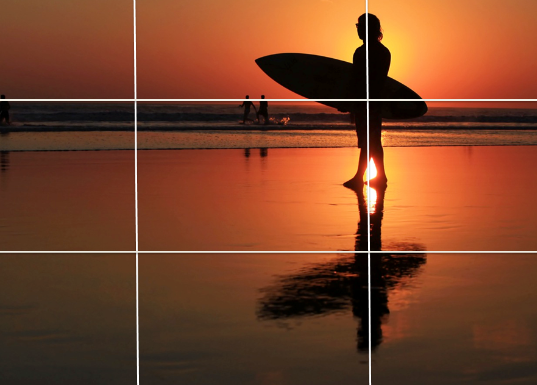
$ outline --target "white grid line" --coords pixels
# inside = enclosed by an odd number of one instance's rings
[[[91,251],[69,251],[61,250],[57,251],[27,250],[14,250],[10,251],[0,251],[0,255],[3,254],[276,254],[338,254],[363,254],[367,253],[374,254],[435,254],[537,254],[537,251],[527,250],[517,250],[519,251],[507,250],[503,251],[499,250],[467,250],[463,251],[457,250],[403,250],[373,250],[369,251],[349,250],[259,250],[178,250],[139,250],[125,251],[121,250],[117,251],[103,251],[99,250]]]
[[[373,99],[369,98],[363,99],[327,99],[329,98],[319,99],[287,98],[273,99],[258,99],[252,98],[248,101],[286,102],[298,102],[302,103],[311,102],[336,101],[371,102],[410,102],[414,101],[433,102],[537,102],[537,99],[448,99],[430,99]],[[212,102],[239,102],[247,100],[243,98],[219,99],[198,99],[168,98],[161,99],[153,98],[138,98],[116,99],[7,99],[6,97],[5,101],[16,102],[69,102],[73,103],[86,102],[93,102],[97,103],[106,102],[121,102],[125,103],[134,102],[187,102],[191,103]]]
[[[372,314],[371,291],[371,221],[370,208],[369,210],[371,196],[370,175],[371,175],[370,164],[370,127],[369,74],[369,50],[368,41],[369,34],[368,21],[369,17],[368,6],[368,0],[366,0],[366,8],[365,12],[366,18],[366,32],[365,37],[366,59],[366,127],[367,149],[367,158],[366,167],[367,172],[366,179],[367,183],[368,201],[366,202],[367,218],[367,244],[368,252],[367,257],[368,261],[368,359],[368,367],[369,385],[372,385],[372,340],[372,333],[371,328]],[[363,149],[360,149],[360,157],[361,157]],[[363,176],[359,177],[363,180]]]
[[[140,385],[140,333],[139,310],[139,222],[138,199],[138,164],[137,129],[137,117],[138,113],[137,90],[137,45],[136,0],[133,0],[133,38],[134,42],[133,46],[134,66],[134,142],[135,164],[135,228],[136,236],[135,241],[136,255],[135,259],[136,269],[136,281],[135,285],[136,289],[136,371],[137,385]]]

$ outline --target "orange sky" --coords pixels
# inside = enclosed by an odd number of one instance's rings
[[[253,61],[259,57],[280,52],[298,52],[316,54],[351,61],[353,52],[361,43],[356,34],[355,21],[365,9],[365,0],[274,0],[267,2],[244,0],[199,0],[195,1],[153,0],[137,2],[138,46],[138,89],[140,98],[241,98],[248,94],[255,98],[264,93],[269,98],[293,98],[297,97],[268,78]],[[537,79],[533,71],[537,60],[537,46],[533,42],[537,33],[534,17],[537,13],[537,0],[421,0],[371,0],[368,9],[380,18],[385,34],[384,44],[393,52],[390,76],[405,83],[425,98],[537,98]],[[132,0],[3,0],[2,5],[2,59],[0,63],[0,92],[11,98],[133,98],[133,29]]]
[[[133,98],[134,92],[133,17],[133,0],[3,0],[0,9],[2,21],[1,31],[2,55],[0,62],[0,93],[6,94],[7,98]]]
[[[365,1],[347,0],[276,0],[269,2],[241,0],[203,0],[195,1],[156,0],[139,4],[138,30],[139,96],[143,98],[242,98],[246,93],[257,98],[263,93],[269,98],[292,98],[297,96],[276,84],[257,67],[253,60],[264,55],[285,52],[298,52],[316,54],[351,61],[354,50],[361,42],[357,37],[355,25],[357,16],[365,10]],[[531,43],[537,35],[537,25],[534,21],[537,10],[537,0],[512,0],[508,3],[503,0],[371,0],[368,9],[380,18],[385,34],[384,44],[392,51],[391,76],[405,83],[425,98],[537,98],[537,78],[533,70],[537,61],[537,45]]]

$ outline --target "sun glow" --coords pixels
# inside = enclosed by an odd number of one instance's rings
[[[369,179],[372,179],[376,177],[377,175],[377,169],[375,164],[373,158],[371,158],[369,164],[368,168],[366,169],[365,176],[367,180],[369,174]],[[370,174],[367,173],[369,172]]]

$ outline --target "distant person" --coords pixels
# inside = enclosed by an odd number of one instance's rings
[[[369,99],[382,99],[384,85],[387,78],[391,60],[391,53],[381,42],[383,35],[379,19],[369,12],[368,17],[369,84]],[[378,185],[387,185],[387,180],[384,165],[384,153],[381,141],[382,113],[382,102],[369,102],[369,152],[375,163],[377,170],[377,177],[370,183]],[[366,13],[359,17],[356,25],[359,38],[364,41],[363,45],[356,49],[353,58],[353,98],[366,99],[367,76],[366,71]],[[355,189],[363,185],[363,178],[368,165],[367,148],[367,103],[363,101],[360,105],[360,110],[355,117],[355,123],[358,139],[358,145],[360,153],[357,172],[353,178],[343,184],[344,186]]]
[[[246,124],[246,121],[249,120],[253,122],[253,119],[248,118],[248,117],[250,113],[250,107],[253,107],[256,114],[257,116],[257,111],[255,106],[251,101],[247,100],[246,100],[238,107],[244,107],[244,113],[243,120],[242,124]],[[246,95],[245,99],[249,99],[249,95]]]
[[[268,111],[268,102],[266,101],[260,101],[259,109],[257,113],[257,119],[260,124],[259,116],[263,116],[264,118],[264,123],[265,125],[269,124]],[[265,99],[265,95],[261,95],[261,99]]]
[[[4,100],[0,102],[0,123],[3,123],[4,121],[8,124],[10,124],[9,112],[8,112],[10,108],[10,105],[8,101]],[[5,99],[5,95],[1,95],[1,99]]]

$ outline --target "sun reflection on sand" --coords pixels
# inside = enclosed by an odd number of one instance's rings
[[[376,211],[376,208],[378,196],[377,191],[373,188],[365,184],[364,189],[364,195],[369,213],[373,215]]]
[[[367,208],[369,213],[372,214],[376,212],[376,207],[378,196],[377,191],[373,188],[365,184],[364,187],[364,195],[366,202]],[[369,164],[368,168],[366,169],[365,176],[371,180],[377,176],[377,169],[373,158],[371,158]]]

